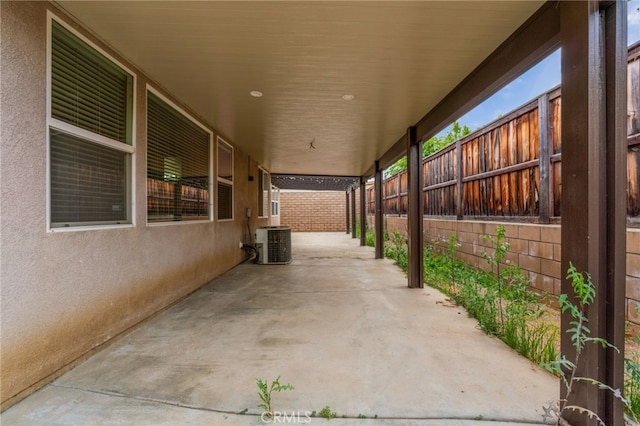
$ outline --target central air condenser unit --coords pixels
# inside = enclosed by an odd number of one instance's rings
[[[287,227],[265,227],[256,229],[256,246],[258,255],[258,259],[257,263],[262,264],[287,264],[291,262],[291,228]]]

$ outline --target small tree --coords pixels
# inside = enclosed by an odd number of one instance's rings
[[[422,149],[422,158],[426,157],[444,148],[459,139],[471,133],[470,129],[465,125],[461,126],[457,120],[453,124],[451,129],[443,136],[435,136],[424,142]],[[387,176],[392,176],[407,169],[407,160],[406,156],[397,161],[387,169],[385,175]]]

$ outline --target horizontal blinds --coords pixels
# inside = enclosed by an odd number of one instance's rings
[[[81,128],[123,143],[130,143],[132,81],[132,77],[67,30],[54,20],[52,26],[51,88],[52,92],[51,109],[52,117]]]
[[[128,154],[96,144],[51,128],[50,132],[51,184],[51,221],[53,226],[67,226],[75,224],[88,224],[109,222],[122,223],[128,222],[127,179],[127,168]]]
[[[218,219],[222,220],[227,219],[233,219],[232,201],[232,186],[228,184],[222,182],[218,182]]]
[[[210,196],[209,189],[210,139],[209,134],[154,94],[148,91],[147,136],[147,175],[148,217],[149,221],[185,220],[192,219],[207,219],[209,215],[209,204]]]

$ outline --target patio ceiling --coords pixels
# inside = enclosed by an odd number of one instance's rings
[[[271,183],[281,189],[304,190],[342,191],[347,191],[356,188],[360,183],[360,178],[356,177],[328,176],[291,175],[271,174]]]
[[[405,132],[435,106],[542,5],[542,1],[291,2],[145,1],[57,1],[56,3],[81,22],[217,130],[222,136],[231,140],[271,172],[275,174],[361,176],[388,151]],[[262,91],[263,97],[251,97],[250,91]],[[343,99],[344,94],[355,96],[351,101]]]

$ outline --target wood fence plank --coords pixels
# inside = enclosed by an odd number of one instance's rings
[[[639,153],[637,149],[633,149],[628,152],[627,161],[628,191],[627,211],[630,216],[635,217],[640,215],[640,204],[638,188],[639,188],[638,181],[639,174],[638,173]]]
[[[627,73],[627,108],[628,112],[627,127],[627,135],[632,135],[640,132],[640,61],[635,60],[628,64]]]
[[[504,126],[499,127],[501,128],[496,129],[494,137],[492,144],[493,148],[492,169],[494,171],[500,168],[500,147]],[[499,215],[502,213],[501,192],[501,181],[499,176],[495,176],[492,183],[493,187],[494,203],[494,215]]]
[[[537,108],[529,113],[529,127],[530,149],[530,159],[538,159],[540,151],[539,126],[538,120],[539,118]]]

